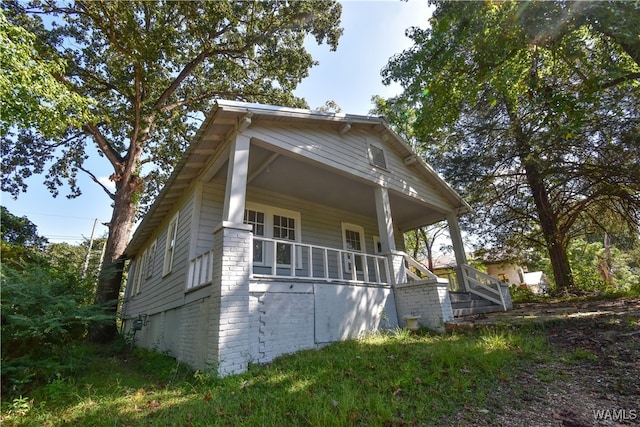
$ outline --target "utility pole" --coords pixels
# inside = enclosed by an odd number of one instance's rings
[[[93,241],[95,231],[98,219],[96,218],[94,221],[88,248],[83,268],[82,278],[84,279],[86,276],[86,272],[88,268]]]

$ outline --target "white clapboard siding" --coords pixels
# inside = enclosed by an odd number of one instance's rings
[[[208,183],[203,186],[201,205],[200,222],[198,226],[196,252],[193,256],[197,256],[210,250],[213,248],[213,233],[216,227],[220,225],[222,221],[222,212],[224,201],[224,195],[225,187],[224,182],[216,181],[217,182]]]
[[[195,193],[191,193],[183,202],[179,211],[177,236],[172,269],[170,273],[163,277],[163,269],[169,222],[179,210],[174,210],[167,218],[157,235],[155,256],[153,260],[154,264],[153,275],[149,278],[144,278],[141,287],[141,292],[131,298],[126,305],[126,315],[133,316],[143,313],[152,314],[178,306],[183,303],[184,289],[184,282],[189,260],[189,244]],[[144,250],[138,256],[143,256]]]
[[[270,127],[253,126],[244,131],[245,134],[265,143],[295,154],[329,166],[369,181],[379,183],[382,176],[386,181],[388,188],[410,196],[436,207],[446,207],[451,203],[414,168],[406,166],[400,154],[390,145],[366,132],[352,131],[341,137],[337,137],[336,132],[331,130],[305,126],[281,125],[270,124]],[[384,149],[387,163],[387,170],[372,166],[369,161],[368,150],[368,143],[372,143]]]

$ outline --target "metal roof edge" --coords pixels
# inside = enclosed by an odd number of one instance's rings
[[[302,119],[309,118],[330,121],[363,123],[376,124],[381,122],[382,118],[378,116],[349,114],[338,112],[327,112],[323,111],[299,108],[277,106],[273,105],[224,100],[216,100],[217,107],[227,111],[233,112],[233,111],[274,116],[296,118]]]

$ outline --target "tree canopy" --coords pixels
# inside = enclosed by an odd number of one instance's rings
[[[88,108],[89,100],[72,91],[68,85],[53,76],[64,74],[66,65],[62,58],[58,58],[46,60],[39,56],[35,46],[36,36],[22,27],[10,24],[5,17],[4,11],[0,9],[0,66],[3,71],[0,75],[0,134],[3,144],[10,134],[20,129],[31,129],[46,137],[53,137],[63,134],[69,126],[78,126],[90,117]]]
[[[11,213],[4,206],[0,206],[0,237],[3,241],[12,245],[16,245],[27,246],[42,249],[47,245],[48,241],[45,237],[38,235],[37,230],[37,226],[25,216],[19,217]]]
[[[147,2],[77,1],[71,2],[35,1],[28,4],[5,2],[3,7],[10,22],[35,34],[38,54],[50,61],[66,60],[65,74],[53,74],[80,95],[93,101],[91,111],[96,119],[83,122],[79,130],[69,128],[64,136],[55,140],[34,135],[22,128],[20,137],[4,141],[2,189],[16,194],[27,189],[23,178],[35,169],[47,170],[46,184],[55,195],[65,183],[69,186],[69,197],[80,195],[76,176],[83,171],[112,199],[113,205],[102,278],[98,287],[96,302],[113,301],[114,321],[109,331],[93,335],[109,338],[115,335],[115,304],[121,284],[123,255],[136,214],[145,198],[157,192],[215,99],[222,98],[304,107],[306,101],[293,96],[293,91],[315,62],[303,45],[308,36],[335,49],[342,31],[340,25],[341,5],[334,1],[267,1]],[[93,149],[111,166],[115,192],[102,184],[86,161]]]
[[[473,222],[477,233],[494,245],[526,247],[541,245],[549,252],[558,289],[563,292],[575,286],[567,256],[568,241],[591,225],[606,226],[605,215],[634,226],[640,222],[640,60],[640,9],[639,2],[438,2],[428,29],[412,28],[408,32],[415,46],[392,58],[383,73],[386,82],[399,81],[405,89],[401,96],[386,101],[386,108],[410,120],[414,116],[413,129],[433,165],[470,201],[476,212]]]

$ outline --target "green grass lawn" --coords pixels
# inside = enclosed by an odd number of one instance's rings
[[[295,425],[331,426],[346,425],[397,425],[433,422],[454,413],[465,405],[481,405],[491,398],[492,388],[501,381],[508,381],[522,364],[544,357],[547,348],[543,336],[530,328],[479,329],[469,334],[434,335],[424,332],[413,336],[402,330],[387,334],[378,334],[362,339],[334,344],[319,350],[306,351],[282,357],[266,366],[252,366],[246,374],[224,378],[213,378],[205,372],[194,372],[168,357],[144,350],[109,356],[92,347],[85,349],[85,366],[72,378],[59,378],[25,396],[2,402],[2,426],[84,425],[89,426],[177,426],[252,425],[268,426]]]

